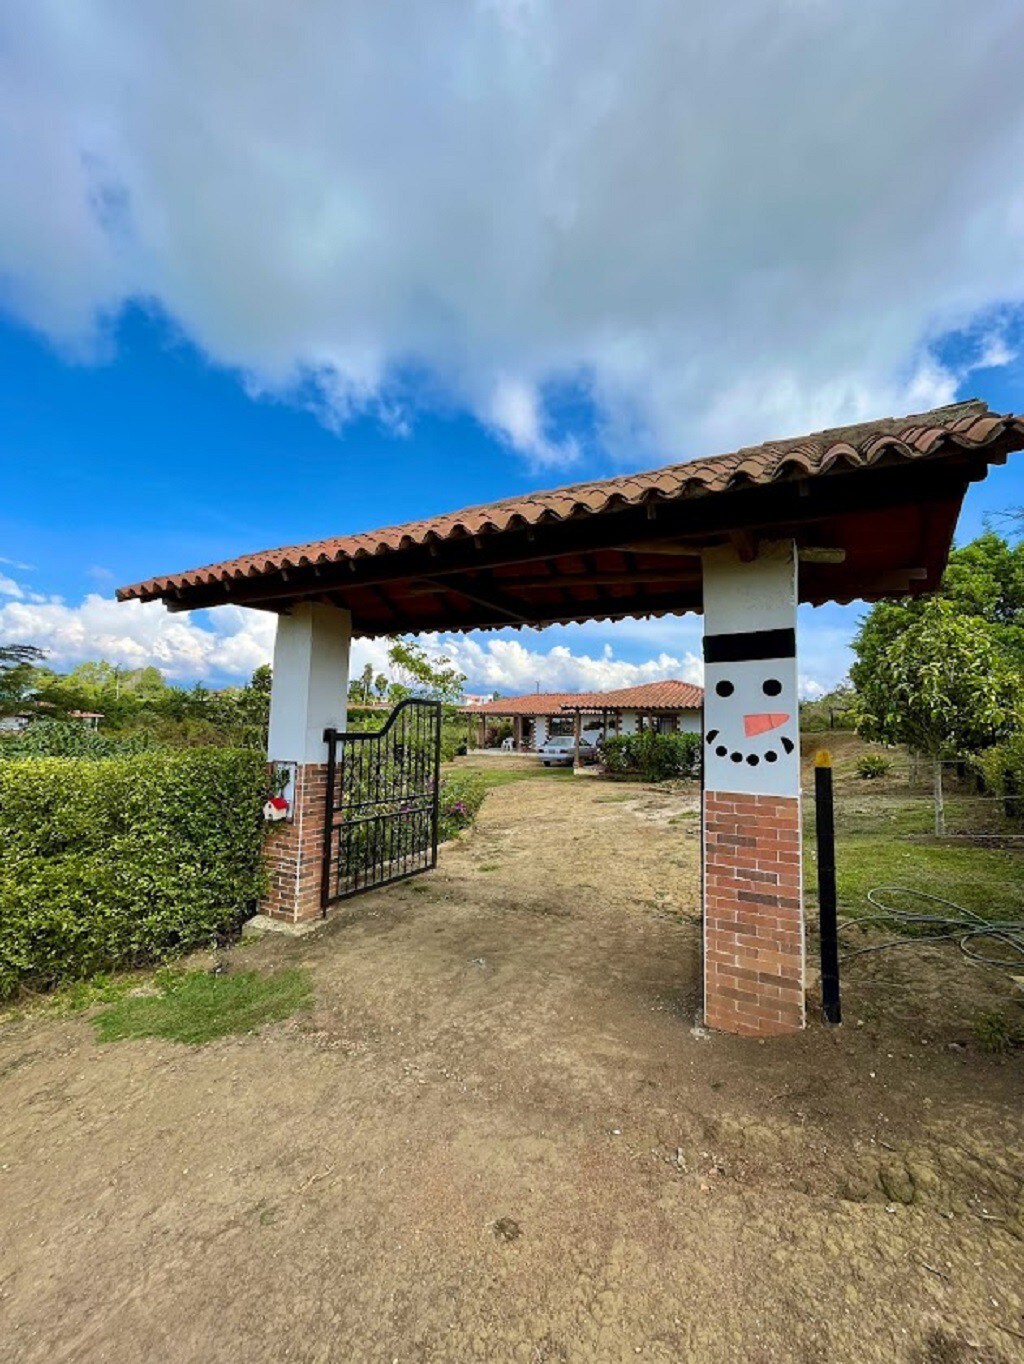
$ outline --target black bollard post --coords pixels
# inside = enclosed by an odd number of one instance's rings
[[[833,778],[830,752],[822,749],[815,756],[815,803],[822,1002],[823,1020],[829,1024],[836,1025],[841,1023],[835,866],[835,852]]]

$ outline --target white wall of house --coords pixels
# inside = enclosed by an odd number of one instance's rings
[[[549,721],[547,716],[537,716],[534,722],[534,748],[540,747],[547,739],[549,731]]]
[[[701,710],[694,709],[661,716],[648,716],[645,721],[645,728],[652,728],[661,732],[683,732],[700,733],[702,728]],[[628,710],[622,712],[622,726],[620,732],[624,734],[638,733],[640,716],[643,712]],[[610,722],[610,732],[614,728]]]

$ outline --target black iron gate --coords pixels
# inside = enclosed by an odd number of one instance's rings
[[[332,902],[432,869],[437,860],[438,802],[441,728],[441,703],[415,698],[400,702],[379,732],[341,732],[327,728],[323,737],[328,746],[326,813],[324,835],[321,901],[324,913]]]

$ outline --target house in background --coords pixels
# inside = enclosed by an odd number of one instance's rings
[[[471,718],[471,739],[479,747],[495,746],[510,724],[513,750],[532,752],[554,735],[574,733],[576,718],[579,714],[582,732],[594,738],[639,732],[651,727],[659,732],[700,732],[702,723],[703,688],[680,680],[669,680],[604,692],[580,693],[534,693],[496,699],[462,708],[462,713]]]

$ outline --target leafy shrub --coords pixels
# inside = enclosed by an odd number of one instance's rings
[[[136,733],[129,736],[113,736],[93,730],[78,722],[50,720],[37,720],[22,733],[0,741],[0,758],[15,759],[34,757],[71,757],[102,758],[135,754],[148,750],[154,745],[148,733]]]
[[[858,777],[866,780],[875,779],[887,776],[891,771],[893,764],[891,759],[883,755],[877,754],[865,754],[857,762],[855,771]]]
[[[46,757],[0,763],[0,998],[12,994],[23,984],[43,986],[165,958],[230,932],[248,915],[261,890],[262,805],[266,784],[265,759],[249,750],[197,749],[179,753],[153,753],[95,760]]]
[[[442,777],[439,795],[439,841],[445,841],[453,837],[456,833],[472,824],[483,801],[487,788],[486,782],[479,774],[470,772],[446,774]]]
[[[607,737],[602,747],[603,760],[606,770],[614,775],[635,777],[654,782],[673,779],[698,777],[700,770],[701,748],[700,736],[694,733],[657,733],[651,729],[642,733]]]

